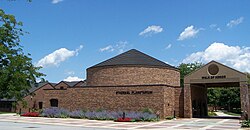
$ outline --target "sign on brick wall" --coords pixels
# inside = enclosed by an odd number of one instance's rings
[[[136,95],[149,94],[153,94],[153,91],[116,91],[117,96],[118,94],[121,95]]]

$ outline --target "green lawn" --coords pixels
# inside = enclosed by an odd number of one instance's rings
[[[214,112],[208,112],[208,116],[216,116],[218,115]]]
[[[12,113],[14,112],[0,112],[0,114],[3,114]]]

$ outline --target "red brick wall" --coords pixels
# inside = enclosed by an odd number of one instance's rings
[[[178,87],[176,88],[175,89],[175,112],[177,113],[175,113],[177,117],[184,117],[184,89],[179,87]]]
[[[158,111],[161,113],[161,117],[164,117],[164,115],[169,114],[164,111],[164,94],[168,94],[169,100],[173,105],[174,100],[170,100],[174,98],[172,93],[172,91],[168,91],[164,92],[164,86],[142,86],[136,87],[97,87],[75,88],[69,88],[66,90],[45,90],[45,98],[44,100],[48,101],[53,98],[59,100],[59,107],[65,108],[71,110],[81,109],[90,110],[104,109],[107,110],[118,110],[135,111],[139,111],[146,108],[150,108],[156,112]],[[123,94],[125,95],[120,94],[116,94],[117,91],[152,91],[152,94]]]
[[[32,93],[33,96],[29,95],[25,97],[24,96],[24,101],[26,101],[27,105],[28,106],[23,106],[22,102],[18,102],[17,108],[16,111],[19,112],[21,108],[22,113],[23,112],[27,112],[32,109],[34,109],[32,108],[38,109],[39,105],[38,107],[39,103],[38,105],[39,102],[43,102],[43,108],[49,107],[44,104],[47,104],[48,101],[44,100],[45,99],[44,95],[45,97],[45,91],[42,89],[53,89],[53,87],[49,84],[45,84],[45,85],[35,91],[33,95]]]
[[[180,86],[180,76],[179,71],[171,69],[165,68],[148,67],[142,66],[144,67],[134,66],[112,66],[110,67],[101,67],[91,68],[87,69],[87,85],[90,86],[106,86],[127,85],[138,85],[157,84],[161,84],[173,86]]]
[[[163,101],[164,105],[164,116],[166,117],[173,116],[174,114],[175,98],[175,94],[174,89],[176,88],[170,87],[164,87],[164,103]]]

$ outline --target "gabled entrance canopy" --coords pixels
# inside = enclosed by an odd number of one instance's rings
[[[220,63],[215,61],[212,61],[207,64],[203,66],[203,67],[184,77],[184,117],[189,117],[187,118],[193,117],[194,112],[193,111],[196,106],[199,110],[199,114],[202,116],[206,116],[207,110],[207,96],[206,98],[207,92],[207,88],[212,87],[240,87],[241,103],[241,108],[244,113],[245,114],[249,115],[249,102],[248,91],[247,78],[246,74],[231,68]],[[198,104],[199,105],[194,105],[194,104]]]
[[[185,75],[184,82],[186,84],[194,84],[199,83],[197,84],[204,83],[208,84],[211,83],[223,83],[242,82],[247,82],[247,79],[246,74],[231,68],[220,63],[215,61],[212,61],[205,65],[201,68],[186,76]],[[215,87],[214,85],[213,87]]]

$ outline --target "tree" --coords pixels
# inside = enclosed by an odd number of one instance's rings
[[[218,109],[215,107],[219,106],[224,108],[230,111],[238,113],[240,112],[238,108],[241,108],[240,107],[240,91],[239,87],[223,88],[218,88],[214,87],[216,88],[208,88],[207,94],[208,100],[208,105],[213,107],[215,111],[216,110]],[[238,109],[233,110],[232,108],[236,108]]]
[[[250,86],[250,73],[246,72],[248,83]]]
[[[217,109],[217,106],[219,106],[219,102],[221,101],[217,100],[221,98],[220,97],[221,93],[220,88],[210,89],[210,87],[207,91],[208,103],[209,106],[212,106],[214,111],[218,110]]]
[[[27,94],[28,94],[30,88],[32,83],[36,83],[34,82],[37,80],[35,79],[45,75],[37,71],[41,68],[39,67],[35,67],[32,63],[32,59],[30,58],[30,54],[26,55],[23,51],[22,47],[20,44],[20,36],[22,36],[25,32],[21,29],[22,23],[17,21],[14,16],[15,15],[5,14],[5,13],[1,8],[0,11],[0,99],[5,98],[9,99],[13,98],[17,100],[17,101],[21,101],[23,96]]]
[[[184,64],[186,63],[181,63],[178,67],[180,70],[180,83],[181,87],[184,87],[184,77],[194,71],[202,67],[204,65],[202,63],[194,62],[196,63],[192,63]]]

